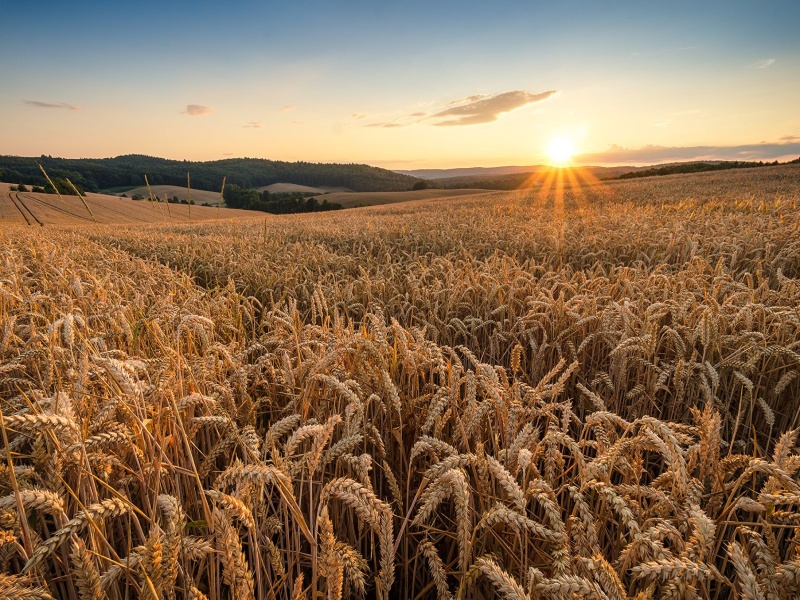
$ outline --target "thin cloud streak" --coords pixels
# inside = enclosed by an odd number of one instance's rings
[[[213,111],[212,107],[204,106],[205,105],[188,104],[182,114],[186,114],[190,116],[201,116],[211,114]]]
[[[444,119],[432,124],[436,126],[455,126],[480,124],[496,121],[501,114],[518,109],[533,103],[542,102],[557,93],[554,89],[546,92],[533,94],[526,91],[512,91],[499,94],[490,97],[486,97],[448,108],[432,115],[430,119]]]
[[[583,164],[649,164],[695,160],[732,160],[755,161],[763,160],[770,161],[785,156],[800,155],[800,140],[794,136],[785,136],[795,140],[779,143],[764,143],[733,146],[699,146],[671,147],[650,145],[635,149],[614,145],[604,152],[585,154],[575,157],[576,161]]]
[[[377,128],[398,128],[425,122],[434,126],[459,126],[489,123],[497,120],[501,115],[534,103],[541,102],[556,94],[554,90],[534,94],[526,91],[511,91],[493,95],[479,94],[472,95],[465,98],[440,104],[438,108],[433,108],[430,112],[418,111],[388,122],[365,123],[364,127]]]
[[[241,127],[246,128],[250,128],[259,129],[263,128],[264,124],[263,122],[257,121],[251,121]]]
[[[777,59],[771,58],[767,59],[759,62],[756,66],[756,68],[761,69],[765,69],[770,67],[775,64],[776,60]]]
[[[297,109],[297,107],[293,105],[287,105],[277,110],[280,112],[285,113],[290,112]]]
[[[79,107],[65,102],[53,103],[31,100],[24,100],[23,103],[31,107],[37,108],[50,109],[64,109],[72,111],[77,111],[81,109]]]
[[[462,99],[448,102],[445,106],[446,107],[452,106],[464,103],[471,103],[485,98],[488,96],[485,94],[475,94]]]

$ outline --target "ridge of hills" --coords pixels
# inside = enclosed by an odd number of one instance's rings
[[[234,184],[243,188],[257,188],[278,183],[317,187],[347,188],[356,191],[400,191],[410,189],[419,179],[411,176],[363,164],[290,162],[251,158],[236,158],[211,161],[197,161],[175,160],[132,154],[112,158],[92,159],[83,158],[79,159],[54,158],[49,156],[33,157],[0,156],[0,181],[30,185],[47,185],[38,165],[42,164],[51,178],[67,178],[87,191],[96,192],[117,187],[137,187],[143,185],[146,174],[151,185],[176,185],[186,187],[189,172],[192,189],[219,191],[224,177],[227,185]]]

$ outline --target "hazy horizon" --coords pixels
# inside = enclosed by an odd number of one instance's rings
[[[666,7],[621,1],[608,6],[583,1],[551,6],[528,2],[482,3],[425,2],[374,5],[366,2],[226,3],[146,2],[121,6],[93,2],[12,4],[4,10],[8,24],[0,41],[0,75],[5,83],[0,90],[0,154],[91,159],[137,153],[180,160],[213,160],[243,156],[290,161],[362,163],[398,170],[536,165],[554,161],[553,143],[568,146],[560,152],[575,164],[638,165],[691,160],[787,160],[800,154],[800,37],[800,6],[795,2],[773,2],[766,7],[744,2],[702,3],[676,2]]]

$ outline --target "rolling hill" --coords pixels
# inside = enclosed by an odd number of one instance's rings
[[[225,176],[228,184],[234,184],[244,188],[256,188],[278,183],[290,183],[304,186],[346,188],[356,191],[400,191],[409,189],[420,179],[388,170],[361,164],[333,164],[275,161],[251,158],[240,158],[201,162],[172,160],[141,155],[126,155],[113,158],[93,159],[76,159],[54,158],[48,156],[32,157],[0,156],[0,181],[30,185],[46,185],[38,164],[42,164],[52,178],[67,178],[88,191],[96,192],[117,187],[145,185],[144,176],[148,176],[151,185],[165,185],[186,186],[187,173],[191,173],[191,189],[218,191]]]
[[[235,218],[240,219],[265,218],[265,213],[260,212],[198,206],[190,206],[181,204],[153,203],[148,200],[135,200],[108,195],[89,193],[85,196],[86,205],[76,196],[63,196],[61,200],[56,194],[49,194],[9,191],[9,184],[0,183],[0,226],[14,225],[29,226],[114,224],[183,223]]]

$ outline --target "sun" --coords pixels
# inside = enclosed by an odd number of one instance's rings
[[[547,154],[553,166],[559,167],[563,167],[569,164],[572,158],[576,153],[576,148],[573,140],[564,136],[552,138],[549,144]]]

